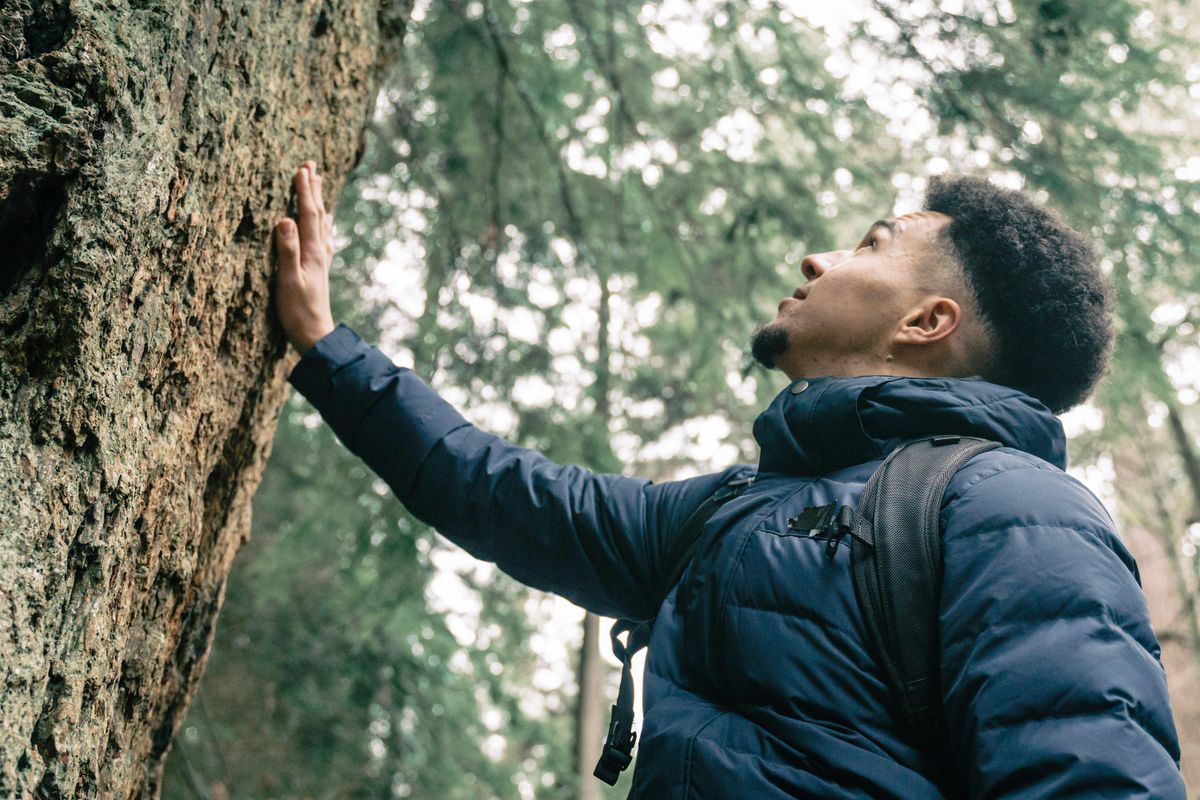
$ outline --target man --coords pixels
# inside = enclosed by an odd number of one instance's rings
[[[1112,341],[1108,294],[1086,242],[1057,218],[1021,195],[973,178],[933,182],[923,212],[875,222],[856,249],[810,255],[800,266],[807,281],[779,304],[778,316],[753,334],[752,353],[792,380],[754,424],[761,455],[753,485],[713,514],[688,570],[659,607],[663,552],[691,512],[726,481],[754,470],[740,465],[715,475],[661,484],[558,465],[471,426],[417,377],[333,322],[327,297],[331,220],[324,209],[315,165],[308,161],[298,174],[299,226],[286,219],[277,227],[279,316],[291,341],[304,355],[291,378],[346,443],[386,480],[410,511],[474,554],[534,587],[554,591],[602,615],[656,619],[645,672],[645,716],[632,792],[633,798],[940,797],[945,785],[932,757],[914,747],[869,650],[850,578],[848,545],[816,541],[787,525],[802,509],[836,500],[852,506],[882,457],[904,439],[939,433],[983,436],[1005,446],[972,458],[952,479],[941,507],[945,569],[940,616],[942,698],[950,748],[973,797],[1185,797],[1165,679],[1135,565],[1099,500],[1066,473],[1063,429],[1054,415],[1083,400],[1105,367]]]

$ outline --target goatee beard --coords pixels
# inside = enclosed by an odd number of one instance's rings
[[[788,351],[789,340],[787,331],[770,323],[766,323],[756,328],[751,337],[750,346],[752,356],[756,362],[768,369],[774,369],[778,358]]]

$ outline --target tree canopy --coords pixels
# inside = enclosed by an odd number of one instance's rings
[[[1095,241],[1118,297],[1119,342],[1112,368],[1091,402],[1068,416],[1072,463],[1115,507],[1120,525],[1151,531],[1168,559],[1160,580],[1172,586],[1174,616],[1155,619],[1161,638],[1200,664],[1196,546],[1200,541],[1200,460],[1196,455],[1200,302],[1200,157],[1194,156],[1200,74],[1194,10],[1175,2],[875,0],[817,12],[800,2],[679,0],[634,4],[572,0],[419,3],[372,122],[369,148],[337,205],[336,313],[417,371],[478,424],[565,463],[662,480],[758,460],[749,425],[783,383],[748,361],[748,335],[799,282],[803,255],[852,243],[876,217],[916,208],[929,175],[970,172],[1032,191]],[[254,534],[234,571],[209,668],[168,769],[167,797],[575,797],[569,738],[573,685],[562,641],[545,635],[555,604],[492,570],[441,556],[447,545],[407,515],[385,487],[339,445],[304,401],[293,396],[282,417],[272,459],[255,505]],[[445,608],[436,587],[448,579],[469,610]]]

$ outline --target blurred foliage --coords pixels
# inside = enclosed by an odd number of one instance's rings
[[[479,424],[559,460],[659,479],[757,458],[749,425],[782,381],[748,365],[745,341],[798,282],[802,255],[854,241],[871,219],[915,207],[928,173],[978,171],[1041,195],[1096,241],[1119,299],[1119,343],[1113,366],[1071,444],[1073,465],[1101,468],[1151,441],[1162,469],[1112,487],[1129,524],[1153,524],[1171,564],[1181,610],[1161,635],[1200,655],[1195,589],[1200,475],[1188,469],[1196,461],[1200,218],[1194,110],[1200,86],[1194,11],[1180,3],[1058,0],[871,2],[849,7],[826,28],[799,14],[805,3],[666,0],[643,4],[575,0],[444,2],[420,5],[373,122],[365,158],[340,194],[334,287],[337,316],[425,377]],[[212,657],[167,769],[166,798],[574,797],[571,670],[535,645],[543,599],[501,575],[464,568],[461,580],[480,610],[465,635],[429,589],[444,542],[411,518],[298,397],[288,402],[255,507],[254,534],[234,567]],[[695,423],[723,419],[728,434],[714,443]],[[1153,515],[1135,501],[1156,497]]]

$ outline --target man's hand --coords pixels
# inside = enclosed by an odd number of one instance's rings
[[[276,309],[286,335],[293,346],[302,354],[335,328],[330,307],[328,279],[333,252],[333,215],[325,211],[320,180],[315,161],[306,161],[296,174],[294,181],[298,202],[298,223],[288,218],[282,219],[275,228],[275,242],[279,264],[276,282]]]

